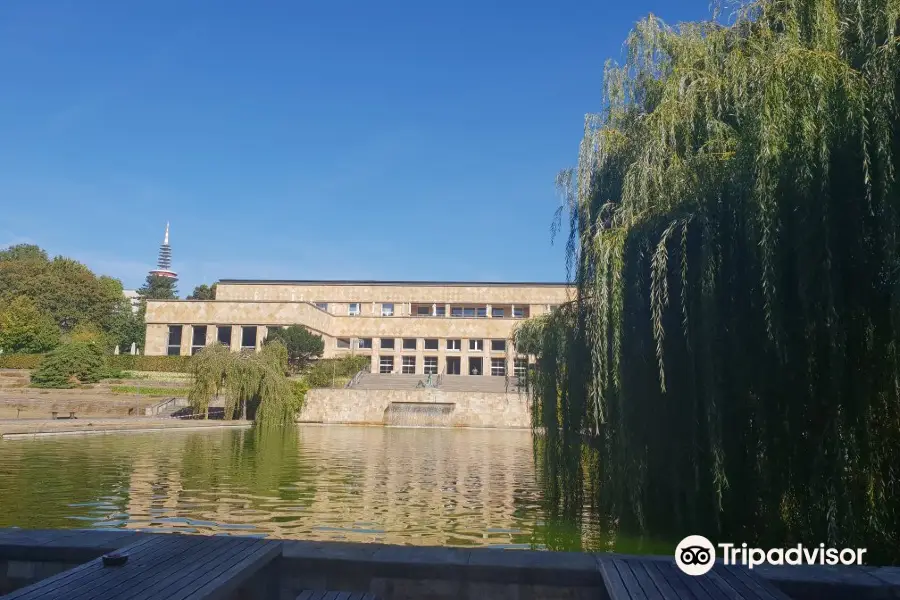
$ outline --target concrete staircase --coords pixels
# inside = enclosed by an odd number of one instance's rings
[[[30,383],[30,371],[18,369],[0,369],[0,388],[6,389],[26,388]]]
[[[441,384],[437,389],[450,392],[491,392],[495,393],[518,392],[518,378],[510,377],[508,381],[505,377],[458,375],[444,375],[441,379]],[[419,382],[427,380],[428,375],[362,373],[354,382],[350,389],[393,390],[416,390]],[[432,376],[435,381],[437,376]]]

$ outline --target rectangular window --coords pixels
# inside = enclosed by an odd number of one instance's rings
[[[491,376],[505,376],[506,372],[506,364],[505,359],[501,358],[492,358],[491,361]]]
[[[381,338],[380,343],[380,347],[383,349],[389,349],[393,350],[395,347],[395,338]]]
[[[328,310],[328,303],[318,302],[314,305],[319,309],[327,312]]]
[[[424,357],[424,374],[437,374],[438,370],[438,357]]]
[[[359,338],[357,341],[357,348],[362,349],[372,349],[372,338]]]
[[[351,349],[351,340],[348,338],[336,338],[336,347],[340,349]]]
[[[438,350],[438,339],[424,339],[424,350]]]
[[[492,317],[499,318],[505,317],[504,316],[504,309],[501,307],[493,307],[491,313]]]
[[[512,316],[515,318],[524,318],[525,314],[524,309],[523,307],[514,307],[512,310]]]
[[[231,344],[232,332],[232,326],[217,326],[217,342],[226,346],[230,348]]]
[[[484,346],[483,345],[483,340],[479,339],[469,339],[469,351],[483,351]]]
[[[168,327],[167,342],[167,355],[172,356],[180,356],[180,349],[183,327],[180,325],[171,325]]]
[[[477,310],[477,317],[481,318],[485,318],[487,315],[487,308],[485,307],[478,307]]]
[[[473,307],[467,307],[463,308],[463,316],[467,318],[474,318],[476,315],[476,309]]]
[[[245,326],[241,328],[241,349],[255,349],[257,341],[257,326]]]
[[[195,354],[206,345],[207,327],[205,326],[194,326],[192,333],[192,342],[191,355]]]
[[[491,340],[491,351],[496,352],[506,351],[506,340],[500,339],[499,340],[495,339],[496,340]]]
[[[402,343],[404,350],[415,350],[417,347],[417,340],[414,338],[405,338]]]
[[[526,374],[528,363],[527,359],[515,359],[514,364],[514,375],[517,377],[524,377]]]
[[[360,315],[360,303],[350,303],[349,306],[348,314],[351,316],[356,316]]]
[[[443,306],[437,306],[435,310],[436,317],[437,316],[443,317],[446,316],[446,307],[442,305]]]
[[[393,372],[394,360],[394,356],[384,356],[380,358],[379,367],[379,373],[385,374],[389,374]]]
[[[463,308],[461,307],[451,307],[451,317],[462,317],[463,315]]]
[[[416,366],[416,357],[412,356],[406,356],[402,358],[402,374],[415,374]]]
[[[394,316],[394,303],[383,303],[381,310],[381,316]]]
[[[447,350],[456,351],[461,351],[461,339],[447,339]]]
[[[425,306],[420,306],[422,305],[418,306],[416,312],[417,316],[431,316],[432,312],[432,311],[431,307]]]

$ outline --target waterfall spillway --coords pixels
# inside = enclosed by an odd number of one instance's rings
[[[392,402],[384,412],[384,424],[388,426],[409,427],[451,427],[451,416],[455,407],[454,403],[427,403],[405,402]]]

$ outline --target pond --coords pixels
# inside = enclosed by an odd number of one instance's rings
[[[545,517],[530,432],[462,429],[305,426],[272,435],[237,429],[52,437],[33,440],[0,441],[0,527],[45,528],[116,528],[210,534],[223,533],[284,538],[447,546],[481,546],[564,549],[612,549],[628,552],[671,553],[671,544],[654,544],[640,538],[617,536],[613,545],[587,517],[582,524],[552,522]]]

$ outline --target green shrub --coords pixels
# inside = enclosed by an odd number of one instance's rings
[[[305,372],[305,381],[310,388],[330,387],[338,381],[344,381],[354,376],[359,370],[368,370],[371,363],[370,357],[361,355],[351,355],[346,357],[331,359],[320,359]]]
[[[142,395],[158,397],[165,397],[163,396],[175,397],[186,396],[190,388],[182,387],[152,387],[128,385],[117,385],[110,387],[111,392],[115,394]]]
[[[62,345],[48,353],[37,369],[32,373],[31,382],[34,387],[53,388],[67,388],[77,384],[94,383],[100,380],[105,366],[103,352],[101,348],[95,344],[84,342],[72,342]]]
[[[27,369],[31,370],[36,369],[44,358],[44,354],[0,354],[0,369]]]
[[[110,356],[108,363],[110,367],[129,371],[179,372],[180,373],[185,373],[189,372],[190,356],[146,356],[125,354]]]

